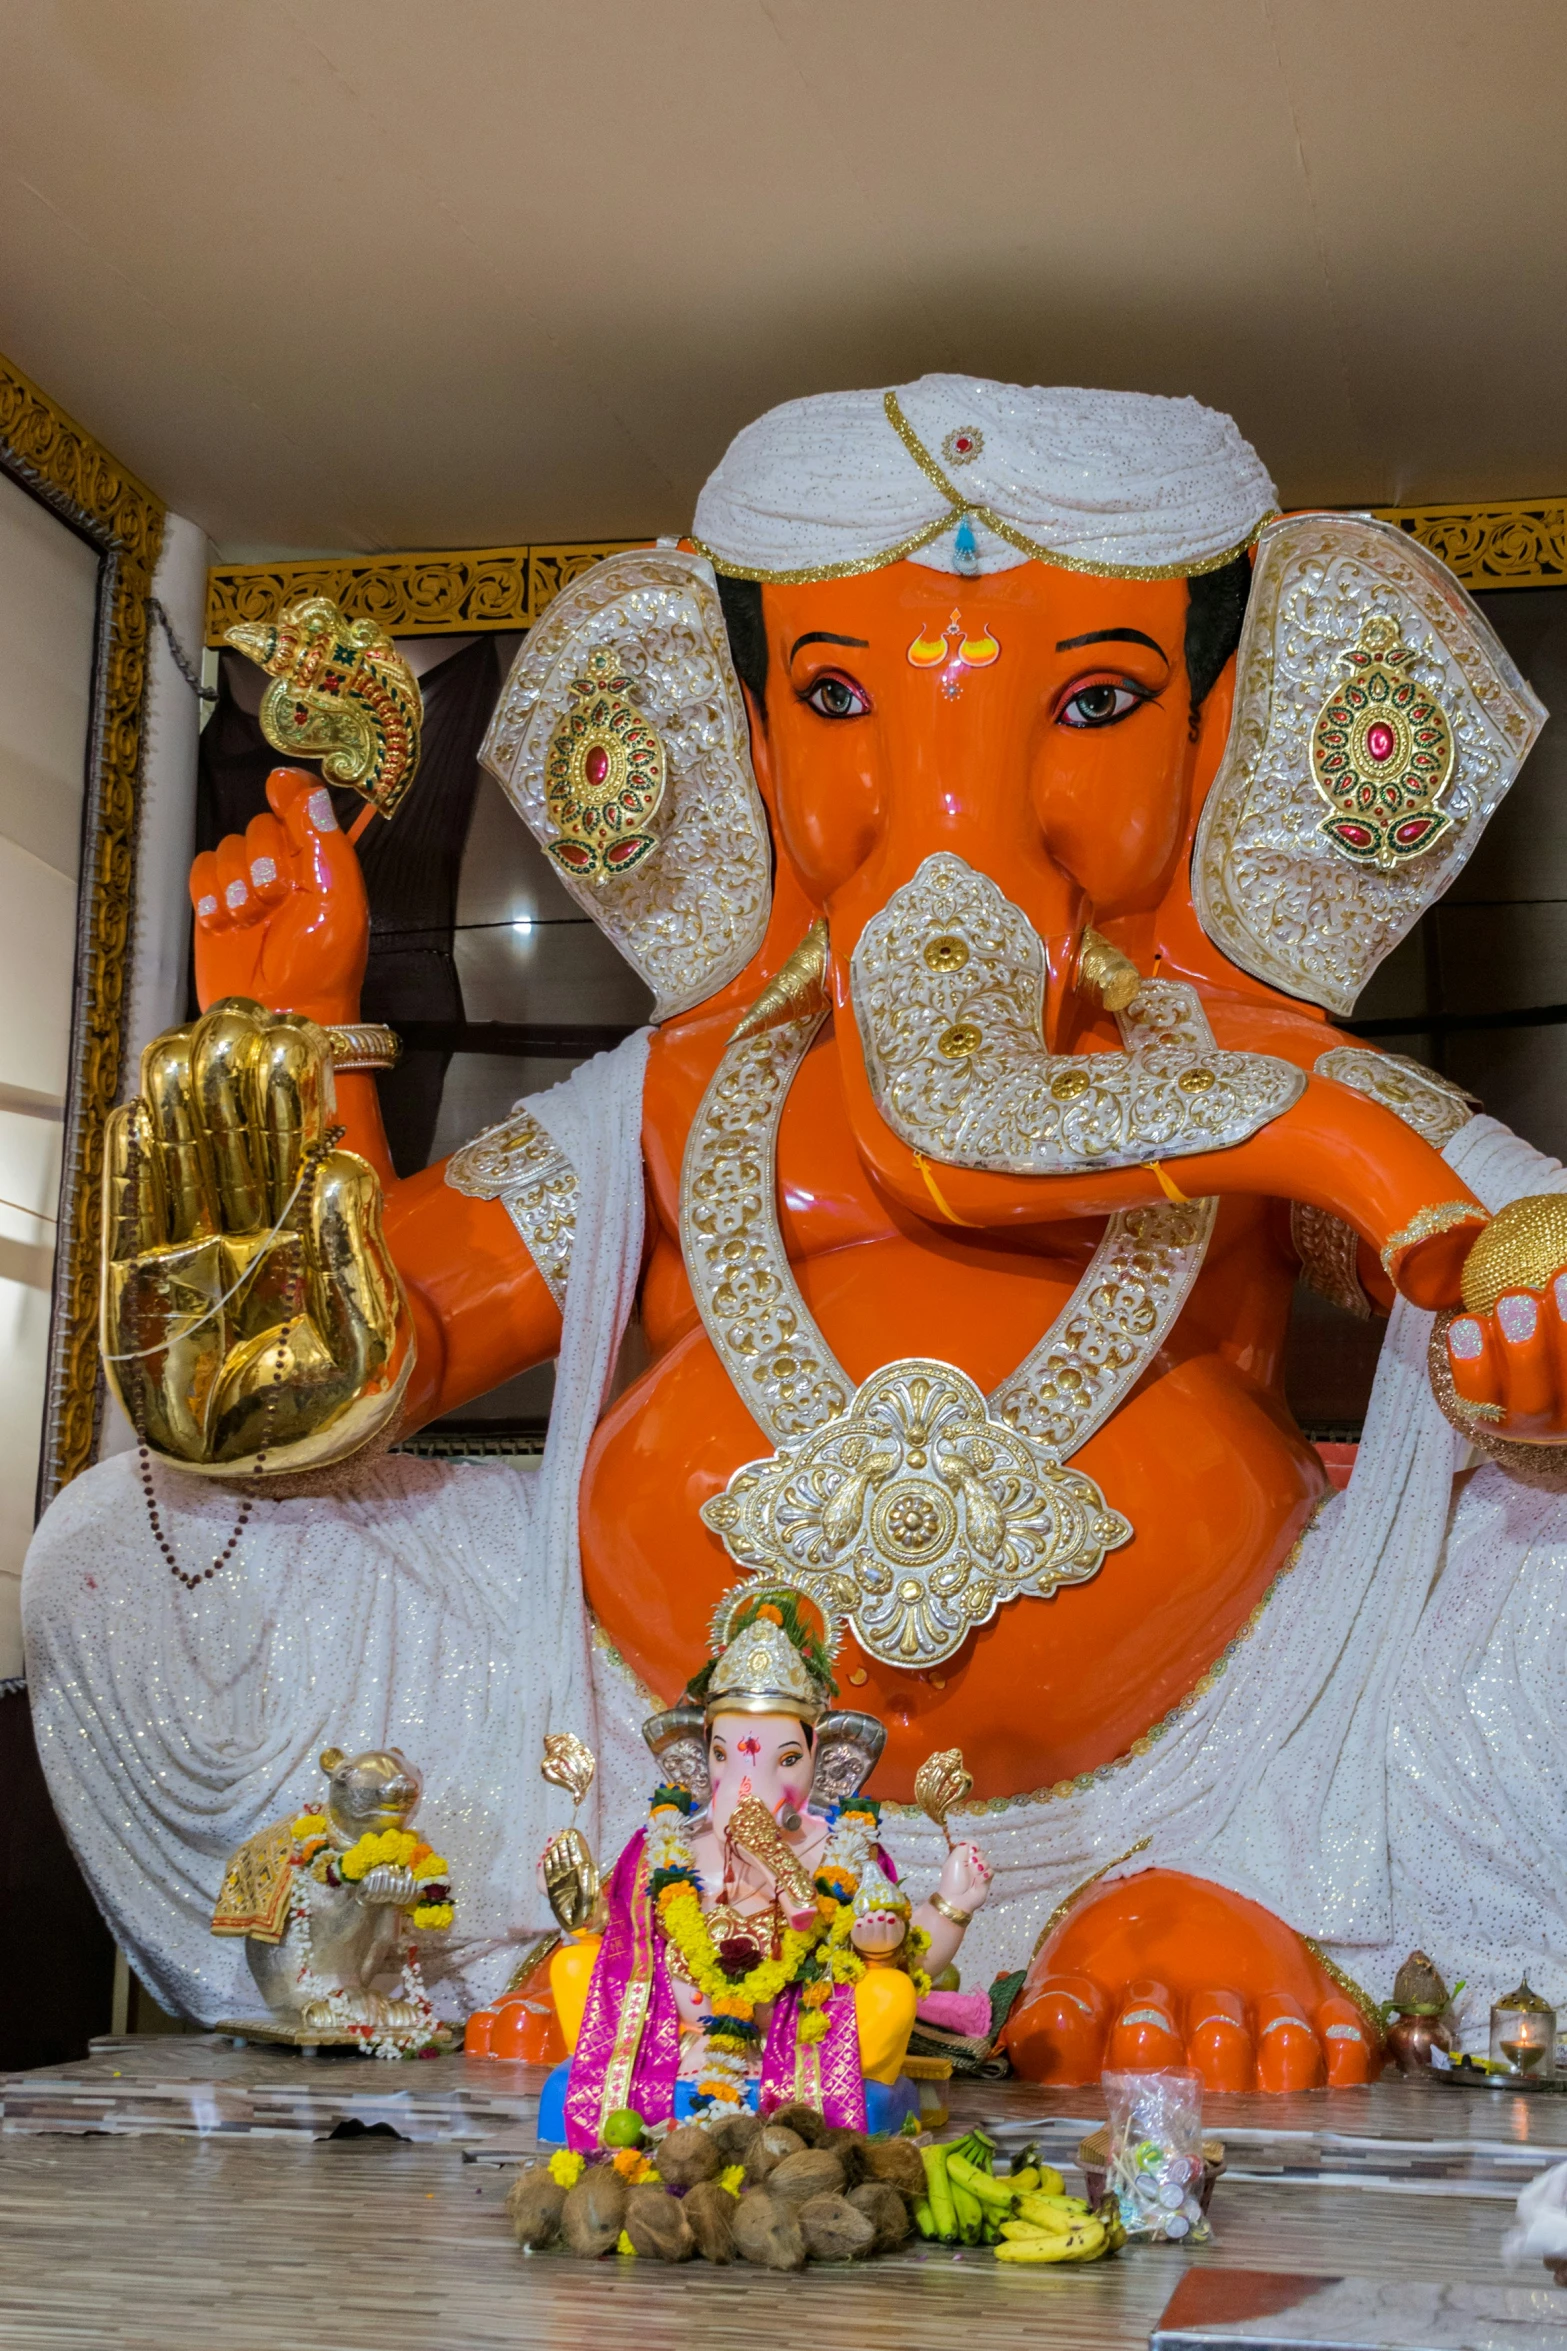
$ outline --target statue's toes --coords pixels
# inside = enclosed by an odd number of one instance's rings
[[[1146,2071],[1179,2068],[1184,2062],[1182,2043],[1176,2027],[1174,2002],[1167,1986],[1155,1978],[1143,1978],[1127,1984],[1111,2030],[1104,2062],[1109,2070]]]
[[[1320,2087],[1326,2071],[1322,2046],[1294,1996],[1278,1992],[1261,1995],[1256,2004],[1257,2064],[1257,2089],[1271,2094]]]
[[[1237,1992],[1222,1987],[1196,1990],[1187,2000],[1185,2062],[1199,2074],[1206,2090],[1216,2092],[1250,2092],[1256,2085],[1256,2049],[1243,2000]]]
[[[1331,2087],[1358,2086],[1378,2078],[1383,2060],[1381,2050],[1363,2012],[1352,1999],[1342,1994],[1334,1994],[1323,2001],[1316,2010],[1315,2023],[1324,2053],[1327,2083]]]
[[[1109,2000],[1104,1988],[1086,1974],[1047,1975],[1022,2000],[1010,2018],[1005,2039],[1012,2066],[1022,2078],[1065,2086],[1076,2086],[1097,2082],[1102,2066]]]

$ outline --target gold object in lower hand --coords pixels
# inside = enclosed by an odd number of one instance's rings
[[[565,1933],[576,1933],[592,1926],[600,1901],[600,1874],[585,1839],[575,1827],[569,1827],[552,1839],[545,1850],[542,1862],[545,1891],[555,1918]]]
[[[759,1798],[747,1796],[736,1805],[728,1822],[728,1834],[733,1843],[761,1864],[772,1875],[782,1895],[795,1912],[815,1907],[815,1894],[812,1882],[797,1853],[788,1843],[775,1818]]]
[[[964,1768],[961,1750],[955,1749],[934,1752],[919,1768],[914,1783],[915,1801],[943,1831],[949,1850],[953,1848],[953,1839],[946,1820],[950,1810],[966,1798],[972,1786],[972,1775]]]
[[[380,1230],[381,1188],[368,1162],[344,1149],[326,1152],[310,1185],[304,1175],[334,1108],[330,1045],[316,1025],[235,997],[214,1005],[200,1021],[157,1038],[143,1056],[141,1097],[113,1114],[106,1137],[101,1332],[106,1371],[115,1392],[157,1456],[193,1473],[230,1479],[291,1474],[336,1464],[371,1444],[394,1424],[416,1357],[413,1322]]]

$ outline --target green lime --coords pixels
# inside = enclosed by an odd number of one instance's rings
[[[605,2146],[618,2149],[639,2147],[643,2139],[645,2128],[642,2117],[636,2110],[627,2108],[615,2111],[606,2119],[602,2133],[602,2141]]]

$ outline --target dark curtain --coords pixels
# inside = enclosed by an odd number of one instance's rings
[[[0,1941],[0,2070],[50,2065],[85,2056],[90,2037],[110,2030],[114,1963],[113,1941],[76,1865],[51,1802],[35,1746],[27,1697],[18,1689],[0,1694],[0,1784],[6,1796],[0,1811],[0,1878],[9,1930]]]
[[[396,1027],[407,1021],[461,1022],[465,1015],[453,948],[458,878],[479,776],[477,752],[499,691],[499,668],[494,638],[483,636],[423,675],[420,682],[426,708],[419,776],[391,824],[375,819],[357,844],[371,909],[371,940],[362,1004],[362,1018]],[[254,701],[258,673],[238,653],[224,652],[214,713],[201,737],[196,847],[207,850],[266,810],[265,777],[280,761],[245,702]],[[430,1158],[449,1052],[419,1047],[377,1080],[393,1166],[402,1177],[419,1171]],[[353,792],[333,791],[339,822],[350,827],[365,805]],[[286,762],[318,769],[319,761]]]

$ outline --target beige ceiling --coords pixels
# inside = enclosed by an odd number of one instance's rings
[[[229,554],[627,536],[686,526],[698,485],[736,428],[782,397],[938,370],[1193,393],[1236,414],[1294,503],[1478,498],[1567,492],[1567,11],[1560,0],[443,0],[0,0],[0,346]]]

